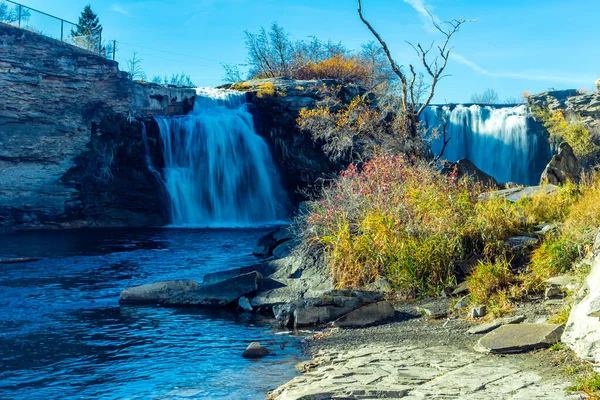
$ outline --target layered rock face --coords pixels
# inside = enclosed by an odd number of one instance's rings
[[[274,157],[280,169],[286,189],[296,203],[305,200],[318,189],[319,178],[329,178],[344,168],[347,163],[343,162],[334,163],[324,154],[319,143],[315,143],[310,134],[299,131],[296,121],[301,108],[313,109],[318,100],[324,97],[323,85],[338,88],[336,95],[343,103],[348,102],[362,91],[358,86],[343,85],[333,80],[296,80],[288,78],[269,78],[252,80],[223,87],[247,92],[252,105],[251,110],[254,117],[257,132],[269,143]]]
[[[593,127],[600,127],[600,92],[585,93],[583,94],[576,90],[560,90],[558,91],[548,91],[529,96],[527,100],[530,106],[555,111],[561,110],[570,113],[575,113],[583,118],[586,123]]]
[[[163,223],[160,202],[160,188],[155,178],[146,168],[144,144],[142,140],[142,125],[132,117],[144,118],[154,114],[180,114],[191,109],[195,93],[193,89],[164,88],[157,85],[143,85],[131,82],[125,73],[119,71],[117,63],[53,39],[0,23],[0,160],[0,230],[47,228],[57,227],[154,225]],[[150,143],[158,143],[151,136]]]

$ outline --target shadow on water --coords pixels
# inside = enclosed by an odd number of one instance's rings
[[[166,279],[200,279],[206,273],[253,264],[257,261],[251,254],[255,241],[269,229],[225,230],[152,230],[113,230],[21,233],[0,238],[1,257],[38,256],[45,258],[34,263],[0,265],[0,398],[96,398],[117,399],[126,398],[263,399],[267,391],[292,378],[295,374],[293,365],[301,359],[298,337],[277,334],[268,320],[249,315],[205,310],[152,307],[118,307],[118,295],[125,287]],[[248,343],[257,340],[274,350],[273,355],[259,361],[246,360],[240,356]]]

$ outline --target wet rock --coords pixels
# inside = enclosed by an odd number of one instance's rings
[[[471,311],[471,317],[474,318],[480,318],[484,317],[487,313],[487,307],[484,305],[474,307]]]
[[[280,258],[286,257],[291,254],[291,253],[296,246],[296,242],[292,240],[288,240],[280,244],[272,251],[272,255],[275,257]]]
[[[255,271],[250,273],[245,274],[211,285],[199,287],[196,289],[170,297],[161,303],[170,306],[190,306],[221,307],[226,306],[237,302],[240,297],[250,295],[256,292],[259,288],[263,279],[263,275]]]
[[[486,333],[498,328],[503,325],[515,324],[525,321],[525,315],[521,315],[517,316],[497,319],[491,322],[481,324],[470,328],[466,333],[473,334],[481,334]]]
[[[432,319],[440,319],[446,317],[448,314],[448,308],[446,302],[442,303],[434,303],[422,305],[416,307],[416,311],[423,315],[424,315]]]
[[[573,151],[572,147],[568,143],[564,142],[559,145],[559,149],[558,154],[554,155],[542,173],[540,181],[540,184],[564,185],[567,181],[578,182],[581,174],[581,166]]]
[[[246,349],[242,355],[242,357],[252,359],[261,358],[266,356],[269,354],[269,350],[263,346],[258,342],[252,342]]]
[[[273,251],[280,245],[285,242],[291,240],[293,236],[289,232],[288,227],[282,227],[263,236],[259,238],[256,246],[253,252],[254,255],[267,257],[273,255]]]
[[[247,297],[243,296],[238,299],[238,304],[239,308],[246,312],[251,312],[253,311],[253,307],[251,306],[250,302]]]
[[[191,280],[174,280],[170,281],[163,281],[154,283],[131,287],[124,290],[120,293],[119,303],[124,304],[157,304],[171,297],[192,291],[198,288],[198,282]]]
[[[284,327],[291,328],[294,326],[294,312],[296,308],[295,304],[291,303],[285,304],[278,304],[273,306],[272,308],[274,316],[280,327]]]
[[[354,310],[333,322],[333,327],[363,327],[378,324],[393,318],[395,314],[395,310],[392,304],[388,301],[380,301],[375,303],[369,304]]]
[[[472,162],[467,157],[454,162],[447,163],[442,170],[442,173],[449,174],[456,172],[459,178],[466,176],[470,178],[474,181],[483,184],[485,187],[494,189],[498,187],[498,183],[496,179],[481,170]]]
[[[547,324],[512,324],[502,326],[486,335],[480,339],[475,347],[475,351],[497,354],[503,354],[518,353],[551,346],[561,340],[560,339],[565,325]]]

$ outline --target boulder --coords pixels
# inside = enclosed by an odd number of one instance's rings
[[[296,247],[296,242],[292,240],[288,240],[278,245],[272,250],[272,255],[277,258],[281,258],[286,257],[291,254],[292,250]]]
[[[579,286],[579,280],[577,277],[569,275],[562,275],[560,276],[552,277],[543,282],[550,287],[555,286],[560,288],[564,291],[571,291],[577,289]]]
[[[211,273],[204,275],[203,280],[203,284],[206,285],[214,284],[220,282],[245,274],[255,271],[260,272],[263,276],[267,276],[274,272],[273,266],[268,263],[263,263],[244,267],[237,268]]]
[[[451,294],[452,295],[454,296],[464,294],[468,292],[468,282],[466,281],[464,281],[462,282],[453,288],[453,290]]]
[[[242,357],[252,359],[261,358],[266,356],[269,354],[269,350],[263,346],[258,342],[252,342],[246,349],[242,355]]]
[[[393,318],[395,314],[395,310],[392,304],[388,301],[380,301],[375,303],[369,304],[352,311],[332,323],[333,327],[360,327],[378,324]]]
[[[454,310],[460,310],[466,307],[470,304],[470,297],[469,295],[465,295],[458,300],[454,306]]]
[[[573,151],[572,147],[568,143],[564,142],[559,145],[559,150],[557,154],[553,156],[542,173],[540,180],[540,184],[546,184],[561,185],[566,183],[567,181],[578,182],[581,174],[581,166]]]
[[[544,296],[545,300],[554,299],[559,299],[563,297],[563,291],[557,286],[551,286],[545,290],[545,292]]]
[[[263,236],[259,238],[256,246],[253,252],[254,255],[266,257],[273,255],[274,249],[283,243],[293,238],[293,235],[289,231],[289,227],[282,227]]]
[[[250,295],[256,292],[259,288],[263,279],[263,275],[255,271],[211,285],[198,287],[197,289],[188,291],[168,298],[161,303],[170,306],[192,306],[221,307],[236,303],[240,297]]]
[[[597,308],[600,303],[600,233],[597,237],[591,257],[592,262],[591,269],[576,297],[568,320],[562,340],[568,346],[576,353],[578,357],[596,364],[600,363],[600,310]]]
[[[475,347],[476,351],[487,353],[500,354],[520,353],[536,349],[548,347],[560,341],[564,325],[548,324],[516,324],[504,325],[487,334],[479,340]]]
[[[154,283],[131,287],[124,290],[120,293],[119,303],[124,304],[157,304],[171,297],[189,292],[198,288],[198,282],[193,280],[173,280],[169,281],[163,281]]]
[[[474,181],[483,184],[484,187],[491,188],[498,188],[498,183],[496,179],[481,170],[466,157],[455,162],[448,162],[442,170],[442,173],[449,174],[456,172],[459,178],[466,176],[470,178]]]

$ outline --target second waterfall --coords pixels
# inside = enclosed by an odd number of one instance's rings
[[[281,185],[280,178],[266,142],[255,131],[252,116],[247,108],[244,94],[231,91],[212,89],[198,89],[193,111],[186,116],[174,117],[156,117],[160,132],[164,162],[164,183],[170,202],[171,224],[175,226],[198,227],[239,227],[277,223],[287,218],[287,197]]]

